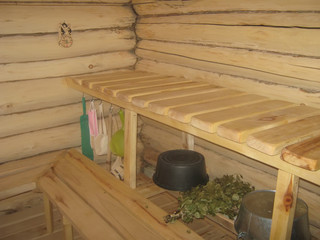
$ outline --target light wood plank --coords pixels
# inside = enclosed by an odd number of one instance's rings
[[[24,36],[18,35],[11,36],[11,35],[0,38],[0,63],[40,61],[59,59],[86,55],[90,55],[103,52],[121,51],[133,49],[135,45],[135,37],[132,31],[125,29],[120,29],[116,31],[108,30],[95,30],[80,32],[73,32],[72,37],[74,44],[68,50],[58,45],[58,34],[25,35]],[[56,33],[58,30],[58,23],[57,25]],[[88,44],[88,39],[90,39],[90,44]]]
[[[202,85],[193,82],[184,80],[183,82],[174,84],[157,86],[155,87],[150,87],[139,89],[128,90],[122,91],[117,94],[117,98],[124,101],[131,102],[133,97],[144,95],[162,93],[166,91],[172,91],[181,89],[194,87],[200,85]]]
[[[249,135],[253,134],[253,133],[276,127],[282,125],[310,116],[317,114],[320,111],[317,109],[305,106],[297,106],[279,110],[270,112],[247,118],[234,121],[220,125],[217,129],[217,132],[219,136],[238,142],[242,143],[246,141]]]
[[[150,77],[142,76],[138,78],[129,79],[123,78],[125,79],[120,79],[117,81],[113,81],[106,83],[102,83],[94,85],[92,85],[91,89],[96,89],[99,91],[103,92],[107,92],[115,91],[118,89],[122,89],[126,90],[127,85],[129,90],[133,85],[136,86],[146,87],[150,84],[157,83],[162,80],[166,81],[167,80],[171,78],[164,76],[152,76]],[[109,91],[109,89],[113,89],[111,90]]]
[[[262,0],[247,0],[240,2],[236,2],[233,0],[220,1],[218,0],[210,0],[192,1],[182,2],[178,0],[168,0],[164,1],[148,0],[133,0],[134,8],[136,12],[140,15],[172,14],[181,14],[198,12],[219,11],[264,11],[262,10],[269,11],[309,11],[320,10],[319,2],[316,0],[285,0],[280,2],[276,0],[271,0],[267,2]]]
[[[0,26],[2,34],[14,34],[47,33],[57,33],[58,29],[59,23],[64,21],[71,25],[72,31],[92,29],[103,29],[115,27],[129,27],[135,20],[135,16],[133,12],[129,7],[117,6],[105,6],[101,5],[81,6],[73,4],[71,5],[57,6],[57,4],[54,6],[35,6],[31,4],[27,5],[18,5],[1,5],[0,10]]]
[[[265,101],[261,103],[257,103],[229,109],[212,112],[202,114],[193,116],[191,120],[191,124],[195,127],[200,129],[211,133],[215,132],[218,126],[224,123],[237,120],[239,119],[248,117],[279,109],[288,107],[293,105],[293,103],[277,100],[268,100],[270,101]]]
[[[268,98],[256,95],[252,95],[248,94],[250,95],[246,95],[224,98],[196,104],[192,104],[184,106],[178,107],[170,108],[168,112],[168,116],[174,119],[184,123],[189,123],[194,115],[225,109],[235,108],[236,107],[257,102],[262,102]]]
[[[71,124],[32,132],[8,137],[0,139],[0,162],[4,162],[28,157],[43,153],[64,149],[70,147],[76,147],[81,145],[80,127],[79,123],[74,123],[76,124]],[[19,151],[17,151],[17,143],[19,146]]]
[[[319,108],[320,104],[320,92],[316,90],[302,88],[298,88],[281,84],[271,84],[267,82],[262,82],[257,79],[253,79],[242,76],[225,73],[220,73],[211,68],[212,69],[194,68],[194,60],[190,65],[182,64],[178,61],[174,62],[166,62],[143,59],[136,64],[136,69],[146,71],[175,76],[183,76],[192,79],[202,79],[207,82],[219,86],[238,90],[254,94],[258,94],[272,98],[289,101],[300,104],[302,103]]]
[[[139,218],[135,216],[116,199],[111,195],[105,191],[104,186],[108,182],[104,182],[97,178],[94,172],[87,171],[84,166],[79,164],[76,159],[64,159],[62,158],[56,165],[54,169],[59,178],[63,179],[75,193],[81,195],[81,198],[91,207],[93,212],[98,213],[115,231],[120,233],[126,239],[136,239],[147,240],[151,239],[164,240],[161,236],[155,232],[142,222]],[[110,174],[105,171],[105,175]]]
[[[67,216],[74,226],[75,226],[89,239],[94,237],[94,239],[105,239],[106,235],[113,239],[120,239],[124,240],[125,238],[105,221],[90,207],[80,198],[73,192],[60,180],[53,174],[49,172],[47,175],[43,176],[39,179],[38,184],[41,189],[45,190],[52,202],[53,199],[58,208],[62,211],[63,215]],[[87,216],[84,219],[83,216]]]
[[[291,238],[292,227],[296,206],[298,195],[298,189],[299,179],[297,176],[293,175],[279,169],[278,174],[277,183],[273,209],[271,229],[270,235],[270,239],[275,240],[290,240]]]
[[[103,71],[113,69],[130,67],[134,65],[136,61],[136,56],[129,52],[125,51],[120,51],[118,52],[105,53],[101,53],[94,55],[84,56],[80,56],[72,58],[61,59],[45,61],[33,62],[18,63],[2,64],[0,66],[0,73],[2,77],[0,78],[0,82],[11,81],[16,81],[20,80],[41,78],[56,77],[80,74],[86,74],[86,73]],[[30,71],[31,68],[34,71]]]
[[[143,108],[147,107],[150,103],[155,101],[169,99],[181,97],[194,95],[198,94],[211,92],[216,91],[218,87],[204,83],[198,82],[200,83],[194,83],[196,85],[191,88],[187,88],[171,91],[164,91],[160,93],[155,93],[147,95],[140,96],[136,96],[132,98],[132,103],[136,106]],[[198,88],[197,86],[199,84]]]
[[[315,29],[265,27],[235,26],[201,25],[196,24],[172,24],[137,24],[136,29],[137,37],[148,40],[156,40],[186,43],[210,44],[217,46],[251,49],[262,51],[277,52],[288,54],[298,54],[306,56],[320,56],[320,51],[318,47],[318,40],[320,37],[320,33]]]
[[[115,85],[123,83],[137,82],[142,81],[146,81],[149,79],[155,79],[158,75],[156,74],[141,72],[125,71],[120,73],[109,74],[106,76],[103,74],[96,76],[98,77],[94,76],[87,77],[82,80],[82,85],[90,88],[99,90],[100,89],[104,90],[103,89],[104,86],[107,87],[110,85]]]
[[[137,113],[133,111],[126,109],[125,110],[125,121],[124,146],[124,180],[132,189],[136,188],[136,180],[137,162],[136,158],[137,130]]]
[[[239,91],[233,90],[224,89],[220,88],[216,88],[213,92],[211,92],[200,94],[175,98],[156,101],[150,103],[147,109],[158,114],[167,115],[169,110],[169,109],[182,106],[194,104],[199,103],[207,102],[211,100],[217,99],[226,98],[238,95],[243,95],[244,93]]]
[[[192,43],[188,44],[183,44],[174,42],[154,41],[143,40],[139,42],[136,54],[143,58],[158,60],[165,62],[174,61],[180,64],[186,65],[192,62],[194,67],[205,70],[213,71],[214,70],[222,73],[226,73],[260,79],[265,81],[278,83],[305,88],[319,88],[319,80],[318,76],[320,72],[319,68],[320,60],[305,56],[297,56],[285,55],[278,52],[254,51],[246,49],[220,47],[202,44],[200,45]]]
[[[62,105],[66,105],[79,102],[80,97],[81,98],[82,94],[66,87],[64,83],[62,78],[53,78],[49,79],[42,79],[26,81],[14,82],[1,83],[0,106],[0,115],[4,115],[21,112],[28,112],[37,109],[43,109],[57,106]]]
[[[283,160],[297,166],[310,170],[315,171],[320,169],[320,136],[316,136],[316,137],[308,139],[304,141],[285,147],[282,151],[281,156]]]
[[[162,210],[149,201],[122,182],[120,182],[110,174],[106,174],[104,170],[96,165],[92,161],[88,161],[79,153],[74,150],[70,150],[66,156],[66,160],[72,158],[77,160],[87,171],[94,172],[96,177],[102,185],[105,191],[109,194],[113,196],[117,201],[123,205],[144,222],[144,224],[148,225],[157,232],[165,239],[180,239],[193,240],[202,239],[196,233],[191,230],[181,222],[177,222],[173,225],[174,224],[164,224],[163,216],[165,216],[166,212]]]
[[[211,13],[213,14],[194,13],[179,15],[158,16],[152,17],[143,17],[138,20],[138,24],[151,23],[156,24],[165,23],[204,24],[213,24],[236,25],[267,26],[277,26],[298,27],[296,26],[305,27],[319,27],[319,14],[314,12],[260,12],[242,12],[244,13],[233,11],[235,12],[224,13],[220,12],[219,14]],[[237,2],[233,2],[234,4]],[[228,7],[232,7],[231,5]]]
[[[280,153],[283,148],[287,146],[303,140],[320,134],[320,115],[310,117],[294,122],[284,125],[276,127],[252,134],[248,137],[247,144],[251,147],[270,155],[274,155]]]

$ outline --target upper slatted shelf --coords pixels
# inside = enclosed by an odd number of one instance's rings
[[[287,146],[315,136],[320,134],[320,109],[278,100],[212,85],[208,83],[189,80],[182,78],[137,71],[123,71],[119,72],[75,77],[70,80],[84,89],[93,90],[111,99],[122,102],[165,117],[171,121],[175,121],[186,124],[210,134],[216,133],[221,137],[240,144],[245,143],[250,147],[268,155],[277,155]]]

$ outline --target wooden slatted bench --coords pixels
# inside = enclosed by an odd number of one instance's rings
[[[216,86],[208,83],[163,75],[138,71],[119,71],[111,73],[72,77],[67,79],[68,86],[116,105],[125,109],[125,153],[124,160],[125,170],[125,181],[134,189],[136,182],[136,143],[137,115],[142,115],[188,133],[237,152],[278,169],[278,175],[271,233],[271,239],[288,239],[290,236],[298,190],[299,177],[305,179],[320,186],[319,155],[309,154],[307,163],[299,164],[300,159],[304,159],[305,152],[299,148],[299,158],[290,161],[285,149],[293,150],[289,146],[313,138],[313,146],[319,146],[320,127],[320,109],[315,108],[235,90]]]
[[[109,173],[74,149],[72,149],[59,156],[53,166],[38,179],[37,183],[38,187],[44,194],[47,217],[47,228],[52,231],[51,204],[55,205],[63,215],[65,226],[65,233],[66,239],[72,239],[72,230],[71,226],[75,227],[81,235],[87,239],[127,239],[148,240],[153,239],[158,240],[173,239],[201,239],[198,235],[183,224],[179,222],[176,224],[165,224],[163,218],[167,213],[159,208],[150,201],[146,199],[128,186],[115,178]]]

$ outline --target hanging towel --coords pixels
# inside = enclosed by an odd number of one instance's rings
[[[93,160],[93,151],[90,144],[90,133],[89,129],[88,116],[86,113],[86,104],[85,97],[83,97],[82,100],[83,110],[83,114],[80,118],[81,136],[81,140],[82,154]]]

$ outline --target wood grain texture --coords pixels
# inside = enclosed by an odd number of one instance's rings
[[[0,147],[2,150],[0,153],[0,162],[4,162],[36,155],[42,153],[73,147],[81,146],[80,130],[80,126],[78,122],[74,124],[71,124],[52,128],[44,129],[28,133],[20,134],[0,139]]]
[[[289,123],[285,125],[276,127],[259,132],[251,134],[248,138],[247,143],[249,146],[254,148],[267,154],[274,155],[280,153],[282,148],[286,146],[315,136],[320,134],[320,127],[319,129],[320,121],[320,115],[310,117],[294,122]]]
[[[162,100],[155,101],[149,104],[148,109],[158,114],[160,114],[167,115],[169,110],[172,108],[180,107],[194,104],[207,102],[211,100],[218,99],[222,99],[239,95],[243,95],[245,93],[238,91],[220,88],[215,88],[210,90],[209,91],[209,92],[202,93],[189,96],[185,96],[174,98]]]
[[[104,71],[113,69],[130,67],[134,65],[136,61],[136,57],[131,53],[127,51],[123,51],[119,52],[103,53],[94,55],[86,56],[80,56],[72,58],[34,62],[19,63],[1,64],[0,67],[0,72],[2,76],[0,82],[42,78],[51,77],[56,77],[88,73],[100,71]],[[30,71],[31,68],[34,71]]]
[[[198,128],[208,132],[215,132],[218,126],[224,123],[237,120],[242,118],[246,118],[250,116],[256,115],[275,110],[275,109],[288,107],[293,104],[288,102],[276,100],[267,100],[269,101],[260,102],[246,105],[229,109],[200,114],[192,117],[191,122],[192,125]]]
[[[284,84],[292,86],[307,88],[319,88],[319,81],[318,77],[320,69],[318,67],[320,64],[320,60],[301,56],[292,56],[262,51],[254,51],[246,49],[218,47],[218,46],[213,47],[207,45],[185,44],[170,42],[163,42],[143,40],[139,42],[136,52],[138,56],[153,60],[161,60],[169,63],[175,61],[187,66],[192,62],[194,63],[189,67],[195,67],[223,73],[245,76],[245,77],[259,79],[271,82]],[[187,47],[188,51],[184,51]]]
[[[181,14],[198,12],[231,11],[290,11],[312,11],[320,9],[319,2],[316,0],[309,0],[305,1],[301,0],[287,0],[279,2],[276,0],[266,2],[262,0],[254,1],[256,0],[248,0],[240,2],[236,2],[232,0],[228,0],[222,2],[218,0],[192,0],[183,2],[176,0],[159,1],[153,0],[133,0],[134,8],[136,12],[140,15],[167,14]]]
[[[60,23],[65,22],[71,25],[71,28],[74,32],[79,30],[98,29],[121,27],[128,27],[135,22],[135,16],[132,10],[126,6],[106,6],[100,5],[82,6],[74,4],[63,6],[35,6],[31,4],[27,4],[25,5],[1,5],[0,10],[0,28],[2,34],[19,34],[54,33],[58,38],[58,28]]]
[[[308,139],[304,141],[291,145],[288,146],[283,149],[281,153],[281,156],[283,160],[292,164],[309,170],[315,171],[320,169],[320,136],[316,136],[316,137]]]
[[[61,59],[76,57],[80,55],[88,55],[97,54],[105,52],[121,51],[133,49],[135,45],[135,36],[133,32],[127,29],[111,30],[104,30],[95,29],[79,32],[75,32],[72,34],[73,44],[68,50],[58,45],[58,34],[19,35],[8,35],[0,38],[0,63],[22,62]]]
[[[260,96],[256,95],[252,95],[243,95],[239,96],[227,97],[220,99],[196,104],[192,104],[184,106],[171,108],[168,113],[168,116],[174,119],[185,123],[189,123],[194,115],[220,110],[233,108],[257,102],[261,102],[262,105],[264,100],[267,100],[267,98]]]
[[[150,40],[154,40],[171,41],[183,43],[189,43],[208,44],[226,47],[240,48],[257,50],[289,54],[295,54],[311,56],[320,56],[320,51],[318,47],[318,39],[320,39],[320,33],[315,29],[283,28],[258,27],[244,26],[228,26],[214,25],[188,24],[174,24],[138,24],[136,27],[136,33],[139,38]]]
[[[286,127],[288,123],[296,121],[319,113],[319,110],[314,108],[303,106],[297,106],[269,112],[264,114],[260,114],[255,116],[233,121],[231,122],[220,125],[217,129],[217,133],[221,136],[228,139],[238,142],[242,143],[246,141],[249,136],[257,132],[261,132],[267,129],[271,129],[282,125]]]
[[[203,69],[198,69],[190,65],[182,65],[177,62],[172,62],[168,63],[144,59],[141,59],[136,65],[136,69],[142,71],[154,72],[154,73],[178,76],[183,76],[192,79],[200,79],[205,82],[208,82],[215,85],[229,88],[255,94],[259,94],[263,96],[271,97],[278,99],[285,100],[300,104],[302,103],[319,108],[320,104],[320,92],[316,90],[300,88],[273,83],[268,82],[236,75],[232,75],[227,73],[220,73]]]

